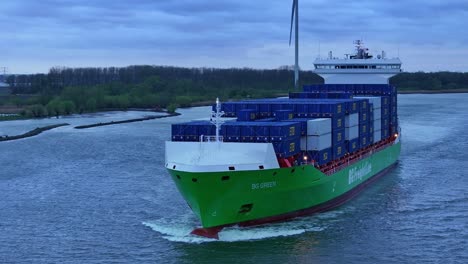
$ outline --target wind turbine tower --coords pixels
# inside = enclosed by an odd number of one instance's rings
[[[291,19],[290,34],[289,45],[291,45],[292,35],[293,23],[295,27],[295,73],[294,86],[295,90],[298,90],[299,72],[299,67],[298,62],[299,64],[299,57],[298,59],[299,53],[299,42],[298,44],[299,38],[299,21],[298,4],[298,0],[293,0]]]

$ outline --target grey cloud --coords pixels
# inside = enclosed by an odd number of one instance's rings
[[[0,21],[3,25],[3,37],[0,41],[0,48],[7,49],[12,59],[26,53],[46,53],[63,54],[71,52],[82,54],[104,52],[121,57],[123,61],[138,63],[129,54],[141,54],[145,53],[176,60],[190,57],[192,62],[201,57],[209,57],[222,63],[225,57],[238,53],[238,60],[245,59],[247,63],[252,63],[251,58],[269,55],[287,56],[291,50],[288,46],[291,1],[250,1],[228,0],[221,1],[196,0],[168,0],[164,1],[144,0],[135,1],[47,0],[5,0],[0,7]],[[349,1],[301,0],[300,5],[300,26],[301,42],[309,44],[321,41],[346,45],[355,38],[366,37],[393,45],[404,42],[415,49],[422,44],[430,43],[447,47],[463,46],[468,44],[468,38],[464,32],[464,28],[468,21],[468,2],[455,0],[449,1],[423,0],[407,1],[400,0],[386,1],[375,1],[369,0]],[[257,65],[265,65],[265,61],[258,61]],[[257,51],[266,53],[252,56]],[[231,62],[237,66],[243,61]],[[199,65],[207,63],[201,59]],[[45,67],[51,67],[44,61]]]

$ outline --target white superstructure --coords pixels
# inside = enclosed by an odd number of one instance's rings
[[[326,59],[318,58],[314,61],[315,72],[323,78],[325,84],[389,84],[389,78],[401,72],[401,62],[399,58],[388,59],[383,51],[376,58],[369,54],[368,49],[363,47],[362,41],[359,40],[355,41],[356,47],[356,54],[352,55],[348,54],[343,58],[333,58],[331,51]]]

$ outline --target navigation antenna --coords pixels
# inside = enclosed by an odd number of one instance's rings
[[[362,40],[355,40],[354,43],[356,45],[357,53],[358,55],[360,50],[361,50],[363,42]]]
[[[218,97],[217,99],[216,97],[216,107],[215,111],[212,111],[212,115],[210,121],[214,126],[215,124],[216,134],[215,141],[217,142],[221,142],[219,134],[221,127],[221,126],[224,122],[221,118],[224,114],[223,110],[222,112],[221,109],[221,104]]]

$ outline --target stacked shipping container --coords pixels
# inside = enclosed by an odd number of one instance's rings
[[[301,137],[301,150],[306,152],[311,157],[313,161],[321,165],[327,163],[332,160],[332,119],[328,118],[319,118],[317,119],[312,119],[307,121],[306,131],[306,135]]]
[[[226,142],[262,142],[272,143],[278,156],[286,158],[296,155],[302,151],[302,156],[311,157],[317,164],[322,165],[384,139],[397,132],[398,125],[396,104],[397,100],[395,88],[388,85],[312,85],[304,87],[304,92],[290,93],[290,98],[267,99],[223,103],[221,108],[225,117],[237,117],[237,121],[224,123],[221,128],[220,134]],[[202,136],[215,136],[215,126],[207,121],[196,121],[178,124],[174,124],[172,128],[172,141],[198,141],[203,140]]]

